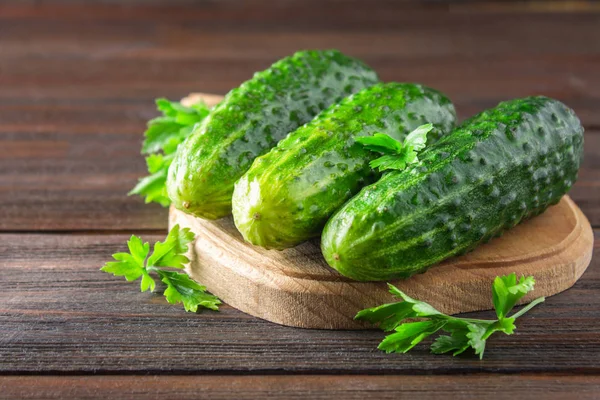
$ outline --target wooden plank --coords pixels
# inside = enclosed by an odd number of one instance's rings
[[[363,1],[344,2],[344,18],[338,18],[340,3],[288,2],[278,8],[263,2],[230,1],[171,7],[156,4],[119,7],[115,13],[115,5],[62,2],[56,5],[12,3],[0,5],[0,144],[0,231],[147,230],[166,228],[166,211],[155,205],[144,206],[139,198],[124,196],[146,170],[139,149],[145,122],[156,115],[152,102],[155,97],[179,98],[194,90],[224,93],[280,57],[304,47],[335,47],[364,59],[379,71],[383,79],[420,81],[449,93],[463,118],[508,98],[543,93],[559,98],[576,109],[588,129],[585,162],[572,196],[595,226],[600,226],[600,138],[595,133],[600,125],[600,74],[600,46],[599,33],[600,13],[532,13],[525,16],[513,11],[496,13],[467,7],[447,14],[446,5],[420,6],[405,12],[405,7],[389,0],[374,7]]]
[[[289,0],[275,8],[270,0],[230,0],[226,2],[208,2],[198,3],[191,0],[155,0],[151,2],[143,0],[124,0],[116,3],[112,0],[75,1],[71,0],[54,0],[52,4],[42,3],[30,3],[17,0],[3,0],[3,15],[9,17],[47,18],[56,16],[89,19],[105,18],[118,19],[161,18],[181,18],[211,22],[206,15],[207,10],[213,12],[216,20],[233,17],[240,21],[274,15],[280,16],[284,23],[314,15],[322,22],[341,13],[353,22],[357,19],[390,23],[396,16],[390,16],[390,11],[416,12],[427,13],[448,11],[455,13],[475,12],[533,14],[557,12],[564,14],[598,13],[599,6],[591,1],[555,0],[535,0],[524,2],[520,0],[465,0],[458,2],[451,0],[440,0],[433,2],[425,2],[418,0],[373,0],[370,6],[359,0],[330,1],[314,0]],[[321,6],[320,13],[316,13],[314,7]],[[330,20],[330,24],[340,21]],[[290,15],[289,10],[297,13]],[[369,11],[368,15],[364,15],[364,11]],[[121,12],[115,13],[115,9]]]
[[[302,20],[312,25],[291,25],[287,9],[258,8],[251,12],[214,5],[163,13],[160,20],[153,8],[125,8],[122,13],[111,12],[101,21],[89,21],[93,8],[76,18],[60,7],[41,22],[37,11],[4,21],[0,50],[2,71],[0,97],[4,101],[54,101],[58,99],[91,101],[96,96],[145,100],[158,96],[180,97],[193,90],[223,93],[236,86],[253,72],[300,48],[313,47],[335,47],[364,59],[380,72],[383,79],[420,81],[447,92],[467,115],[504,99],[538,93],[544,93],[566,101],[580,113],[587,124],[599,125],[600,118],[596,112],[600,85],[596,72],[600,47],[597,26],[600,21],[600,14],[538,14],[525,17],[513,14],[506,15],[429,13],[416,15],[375,8],[377,20],[372,18],[373,12],[345,7],[354,18],[332,18],[329,13],[338,12],[336,7],[319,8],[319,13]],[[36,62],[41,51],[47,53],[43,63]],[[129,12],[135,12],[135,19],[122,19]],[[106,35],[106,23],[110,23],[112,35]],[[197,16],[195,25],[187,21],[190,16]],[[306,14],[315,8],[301,8]],[[439,73],[442,64],[445,73]]]
[[[493,393],[494,399],[509,399],[538,400],[542,394],[545,400],[575,398],[579,400],[596,399],[600,386],[600,377],[559,375],[541,376],[529,374],[517,375],[478,375],[466,376],[423,376],[405,375],[383,376],[306,376],[292,375],[268,376],[34,376],[0,377],[0,385],[3,389],[2,398],[54,399],[77,398],[144,399],[155,398],[200,399],[246,399],[265,398],[292,399],[304,398],[317,399],[342,398],[349,400],[375,397],[379,399],[437,399],[441,397],[456,399],[475,399],[488,397]]]
[[[462,357],[436,356],[429,353],[427,341],[407,354],[386,355],[375,348],[384,335],[378,331],[324,331],[284,327],[255,318],[224,305],[220,312],[203,311],[197,315],[184,312],[181,306],[168,305],[160,294],[138,293],[139,286],[97,271],[113,252],[126,250],[127,234],[1,234],[0,240],[0,372],[13,374],[26,373],[183,373],[300,373],[329,373],[460,374],[480,372],[507,373],[600,373],[600,298],[597,294],[600,287],[600,230],[596,230],[594,254],[591,266],[574,287],[559,295],[552,297],[519,320],[514,336],[496,335],[490,339],[483,363],[471,355]],[[492,311],[469,314],[477,318],[492,318]],[[162,235],[146,235],[143,239],[153,242],[162,239]]]

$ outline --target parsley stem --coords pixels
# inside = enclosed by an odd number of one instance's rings
[[[541,297],[532,301],[526,306],[514,314],[513,313],[512,318],[517,318],[521,316],[538,304],[543,302],[545,301],[545,297]]]
[[[436,315],[436,317],[448,320],[454,320],[459,319],[462,321],[470,323],[492,324],[493,323],[497,321],[493,320],[485,320],[479,319],[463,318],[455,317],[443,314],[439,314],[441,315]]]

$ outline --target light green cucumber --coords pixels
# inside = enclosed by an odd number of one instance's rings
[[[234,184],[250,166],[255,158],[265,153],[289,133],[310,120],[323,109],[346,96],[378,82],[377,74],[363,63],[334,50],[320,51],[302,51],[279,61],[266,70],[255,74],[253,78],[227,94],[222,102],[218,104],[179,148],[169,170],[167,181],[168,195],[175,207],[199,217],[210,219],[219,218],[231,214],[231,198]]]

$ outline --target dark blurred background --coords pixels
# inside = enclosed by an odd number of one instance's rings
[[[600,213],[596,204],[600,195],[600,18],[600,3],[584,1],[537,1],[533,2],[313,0],[281,1],[152,1],[130,0],[110,1],[59,0],[51,1],[0,1],[0,230],[26,231],[166,229],[166,211],[155,205],[144,206],[141,199],[125,195],[145,171],[144,159],[138,154],[145,122],[156,115],[153,100],[157,97],[180,98],[193,91],[223,94],[276,60],[303,48],[335,48],[366,61],[387,81],[417,81],[446,92],[455,103],[461,119],[508,99],[537,94],[556,97],[575,109],[586,127],[586,161],[572,195],[594,225],[600,225]]]

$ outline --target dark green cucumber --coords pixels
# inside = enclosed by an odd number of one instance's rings
[[[388,173],[373,185],[365,187],[328,221],[322,236],[322,251],[328,263],[342,274],[355,280],[372,281],[403,278],[425,271],[428,267],[449,257],[469,251],[528,218],[542,213],[549,205],[557,203],[576,180],[583,153],[583,129],[575,113],[559,101],[543,97],[532,97],[503,103],[474,117],[418,155],[421,162],[408,169]]]
[[[223,101],[217,105],[180,147],[170,168],[167,183],[168,196],[177,208],[202,218],[215,219],[231,214],[231,198],[234,184],[250,166],[255,158],[266,152],[289,133],[310,120],[322,110],[346,96],[378,82],[377,74],[362,62],[346,56],[335,50],[321,51],[302,51],[279,61],[266,70],[255,74],[253,78],[227,94]]]
[[[355,141],[356,137],[382,132],[400,140],[420,125],[430,122],[434,124],[434,129],[429,134],[428,140],[435,141],[444,132],[449,132],[455,123],[455,112],[452,103],[442,94],[432,89],[415,84],[403,83],[377,84],[348,97],[320,113],[315,119],[292,133],[268,153],[256,159],[252,166],[236,185],[233,197],[233,215],[237,228],[248,242],[268,248],[284,249],[319,235],[326,221],[338,208],[364,185],[380,177],[368,165],[369,161],[378,156]]]

